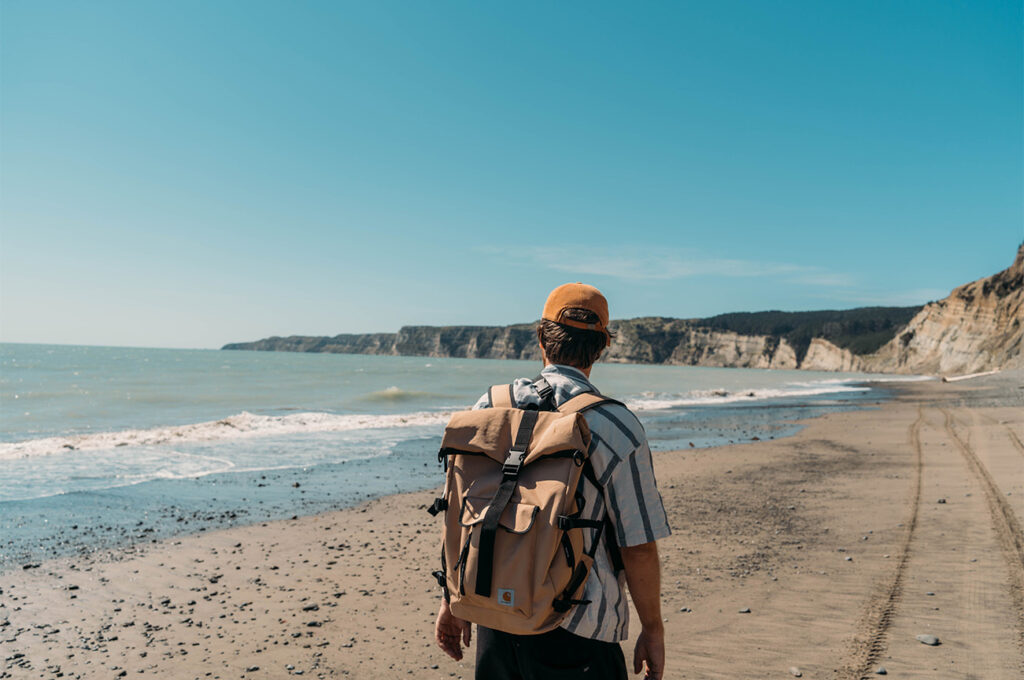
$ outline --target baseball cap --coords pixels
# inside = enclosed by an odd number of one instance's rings
[[[602,332],[611,340],[607,328],[609,321],[609,316],[607,300],[597,288],[580,282],[564,284],[556,288],[549,294],[543,310],[542,318],[559,324],[582,329]],[[567,309],[581,309],[589,311],[596,315],[598,319],[596,323],[589,323],[568,318],[564,316]]]

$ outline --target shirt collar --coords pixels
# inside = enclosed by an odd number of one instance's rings
[[[583,372],[579,369],[571,366],[558,364],[549,364],[542,369],[541,374],[557,374],[589,383],[589,380]]]

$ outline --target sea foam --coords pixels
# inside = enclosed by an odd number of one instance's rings
[[[867,387],[852,385],[837,381],[833,383],[823,383],[800,385],[784,388],[768,388],[730,391],[725,389],[695,390],[683,394],[645,393],[638,397],[626,401],[626,405],[636,411],[662,410],[686,406],[719,405],[738,402],[745,402],[794,397],[801,397],[841,393],[865,392],[871,389]]]
[[[12,460],[63,453],[74,450],[100,450],[128,446],[147,446],[193,442],[208,442],[280,435],[429,426],[441,426],[452,416],[450,411],[380,415],[335,414],[320,412],[306,412],[277,416],[267,416],[244,412],[219,420],[186,425],[51,437],[8,443],[0,443],[0,460]]]

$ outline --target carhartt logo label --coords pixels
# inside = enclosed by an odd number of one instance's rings
[[[514,606],[514,589],[499,589],[497,592],[499,604],[510,607]]]

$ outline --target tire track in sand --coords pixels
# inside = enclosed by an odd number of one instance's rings
[[[984,491],[993,526],[1006,561],[1010,590],[1016,612],[1018,625],[1017,637],[1018,647],[1024,651],[1024,534],[1019,520],[995,481],[983,463],[970,446],[968,442],[961,438],[955,428],[956,422],[949,410],[939,407],[945,417],[945,429],[967,463],[968,467],[981,484]]]
[[[977,413],[992,424],[1002,426],[1006,431],[1009,438],[1017,451],[1024,457],[1024,444],[1015,431],[1007,424],[1002,423],[993,417],[983,413]]]
[[[869,602],[866,613],[855,635],[853,662],[847,667],[851,669],[848,677],[864,680],[874,677],[871,670],[887,649],[887,633],[902,595],[904,576],[910,555],[910,546],[918,520],[923,474],[923,458],[920,431],[925,419],[923,409],[919,405],[917,418],[907,432],[914,454],[914,485],[911,497],[909,517],[905,524],[905,531],[900,543],[898,560],[889,587],[875,595]]]

